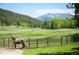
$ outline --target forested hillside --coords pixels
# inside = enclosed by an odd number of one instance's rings
[[[26,15],[22,15],[8,10],[0,9],[0,25],[5,26],[3,25],[8,25],[6,26],[10,25],[14,25],[23,26],[36,27],[40,27],[40,23],[42,22],[36,19]]]

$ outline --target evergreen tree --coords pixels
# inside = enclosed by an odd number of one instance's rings
[[[68,5],[67,3],[67,8],[70,8],[68,9],[73,8],[75,9],[75,16],[74,17],[77,23],[76,24],[77,27],[79,27],[79,3],[69,3]]]

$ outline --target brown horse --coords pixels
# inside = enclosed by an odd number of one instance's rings
[[[15,37],[11,37],[11,38],[13,41],[15,49],[17,44],[22,44],[22,48],[26,47],[25,46],[24,40],[20,39],[17,40]]]

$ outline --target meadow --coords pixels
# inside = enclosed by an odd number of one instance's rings
[[[24,49],[24,50],[23,54],[26,55],[79,55],[79,45],[77,44],[70,44],[66,45],[60,46],[55,46],[42,48],[30,49]]]
[[[0,41],[2,41],[2,39],[11,38],[9,37],[13,36],[17,38],[24,38],[25,40],[29,39],[29,38],[33,41],[37,39],[41,40],[40,41],[39,43],[42,45],[45,45],[41,43],[43,42],[41,41],[45,40],[41,38],[52,37],[56,37],[67,36],[72,35],[78,33],[79,33],[79,29],[48,29],[34,28],[30,28],[22,27],[16,28],[16,26],[7,26],[1,27],[0,25]],[[67,44],[65,44],[61,46],[60,43],[61,42],[56,42],[55,38],[52,44],[52,41],[50,41],[51,45],[50,43],[51,47],[49,45],[48,47],[46,46],[42,48],[38,47],[40,48],[28,48],[23,49],[25,55],[52,55],[59,54],[57,55],[62,54],[76,54],[74,53],[79,54],[77,51],[77,50],[79,46],[78,45],[79,43],[70,43],[66,45]],[[35,46],[31,44],[31,47],[33,46]],[[58,44],[59,45],[54,45],[54,44]],[[76,50],[73,50],[74,49]]]
[[[16,28],[16,26],[7,26],[1,27],[0,25],[0,36],[3,37],[7,37],[11,36],[20,37],[27,38],[25,37],[30,38],[39,38],[46,37],[50,37],[53,36],[51,37],[60,36],[71,35],[77,33],[79,33],[79,29],[48,29],[34,28],[30,28],[22,27]]]

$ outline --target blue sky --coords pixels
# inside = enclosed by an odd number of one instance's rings
[[[72,10],[69,10],[66,8],[66,4],[64,3],[2,3],[1,5],[0,3],[0,8],[1,8],[13,11],[17,13],[18,13],[31,16],[32,17],[37,17],[44,14],[51,13],[66,13],[68,11],[70,13],[72,13]]]

